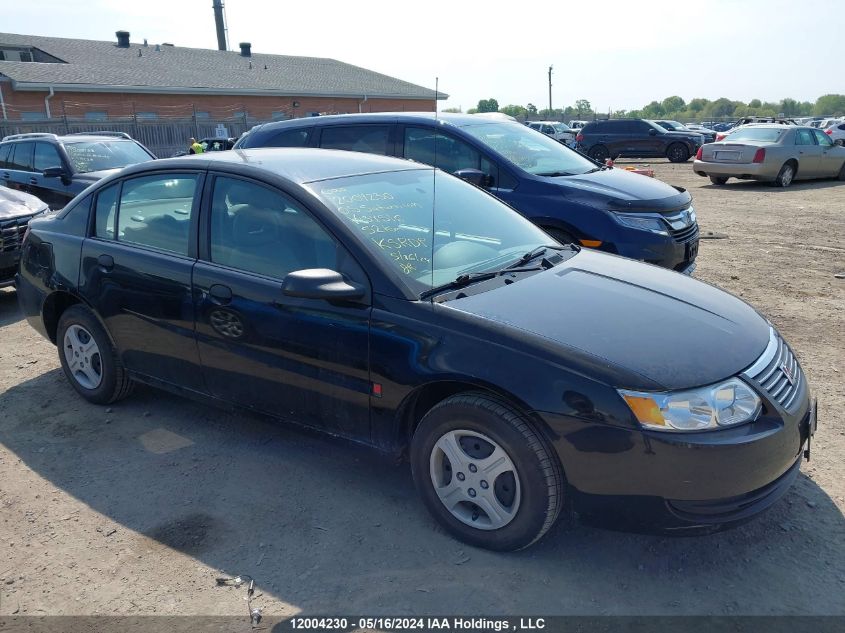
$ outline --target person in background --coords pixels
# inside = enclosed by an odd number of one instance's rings
[[[201,144],[197,142],[195,138],[191,137],[189,140],[189,154],[198,154],[203,153],[204,150]]]

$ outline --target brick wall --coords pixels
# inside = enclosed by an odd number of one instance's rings
[[[304,97],[241,96],[177,94],[93,93],[81,92],[56,92],[50,103],[51,117],[85,118],[86,113],[101,112],[111,118],[130,117],[137,113],[155,113],[159,118],[178,117],[191,117],[195,111],[212,119],[243,116],[244,111],[251,118],[265,120],[279,117],[280,112],[287,117],[301,117],[313,112],[335,114],[365,112],[404,111],[434,111],[434,101],[407,99],[371,99]],[[45,92],[15,91],[5,81],[2,85],[8,119],[21,120],[28,113],[45,115]]]

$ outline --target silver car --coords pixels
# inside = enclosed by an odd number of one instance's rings
[[[700,176],[708,176],[715,185],[723,185],[731,178],[756,180],[772,182],[781,187],[787,187],[795,180],[835,177],[845,181],[845,147],[835,146],[828,135],[817,129],[803,126],[787,126],[775,124],[758,124],[739,129],[720,142],[705,144],[699,149],[693,164],[693,171]]]

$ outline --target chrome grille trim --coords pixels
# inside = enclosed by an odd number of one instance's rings
[[[770,328],[769,343],[761,356],[753,365],[743,372],[743,376],[755,381],[759,386],[771,399],[787,410],[794,404],[798,394],[801,390],[804,377],[797,359],[787,344],[777,333],[774,328]],[[791,381],[788,374],[783,370],[785,366],[792,377]]]

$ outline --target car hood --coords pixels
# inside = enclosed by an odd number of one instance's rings
[[[562,264],[543,272],[495,289],[446,302],[445,306],[508,328],[516,340],[527,338],[548,351],[559,351],[560,364],[576,371],[601,372],[604,380],[625,381],[611,386],[650,390],[675,390],[707,385],[737,374],[754,363],[768,345],[770,325],[754,309],[736,297],[709,285],[668,270],[619,257],[591,251],[583,251]]]
[[[113,169],[108,169],[90,172],[80,173],[76,174],[76,179],[91,182],[96,182],[106,177],[118,172],[122,168],[115,168]]]
[[[0,186],[0,220],[11,219],[18,217],[30,215],[42,211],[46,209],[46,204],[33,195],[10,189],[4,186]]]
[[[550,177],[549,180],[557,181],[569,188],[574,188],[591,195],[587,199],[588,203],[595,203],[595,194],[602,196],[604,202],[603,207],[618,211],[668,211],[683,208],[690,204],[691,196],[686,190],[673,187],[657,179],[635,173],[617,167],[574,176]]]

